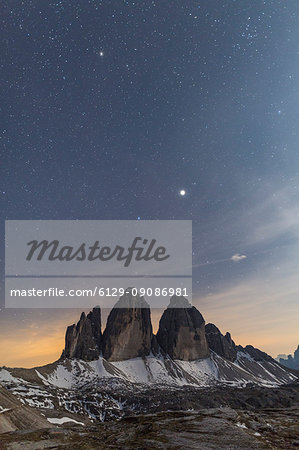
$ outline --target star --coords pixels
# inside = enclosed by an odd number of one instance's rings
[[[299,265],[299,253],[292,225],[299,224],[298,198],[299,182],[296,118],[299,114],[295,67],[292,61],[297,35],[294,7],[288,8],[283,1],[261,1],[259,11],[249,2],[193,2],[183,7],[180,2],[123,0],[115,11],[108,2],[91,0],[76,2],[57,0],[48,4],[21,0],[6,12],[10,15],[1,28],[4,41],[17,50],[5,55],[7,62],[4,67],[7,125],[0,135],[6,155],[5,164],[0,165],[0,198],[6,207],[0,209],[1,220],[8,219],[97,220],[131,219],[142,222],[146,220],[193,220],[193,254],[205,265],[194,274],[195,298],[205,298],[206,293],[229,292],[234,287],[240,288],[240,321],[244,302],[266,295],[260,279],[264,277],[274,293],[278,283],[277,266],[286,272],[294,284],[288,289],[288,280],[283,279],[279,291],[271,299],[272,311],[281,313],[286,323],[290,323],[285,306],[291,299],[291,289],[299,293],[292,270]],[[260,343],[274,349],[276,345],[276,329],[268,321],[266,331],[273,334],[273,343]],[[256,326],[252,317],[246,317],[242,323],[246,326]],[[251,248],[262,252],[258,258],[249,257]],[[223,7],[230,4],[230,14],[224,17]],[[276,29],[284,29],[283,45]],[[253,284],[257,294],[250,296],[249,284]],[[0,262],[5,254],[3,245],[0,249]],[[4,333],[0,316],[0,341]],[[36,356],[27,364],[36,364]],[[204,42],[199,38],[204,30]],[[4,241],[2,226],[0,240]],[[0,295],[0,309],[4,299]]]

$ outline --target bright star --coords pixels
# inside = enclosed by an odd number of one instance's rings
[[[186,195],[186,191],[183,189],[179,191],[180,196],[185,196]]]
[[[103,57],[104,56],[104,52],[102,51],[100,51],[99,54],[99,56]]]

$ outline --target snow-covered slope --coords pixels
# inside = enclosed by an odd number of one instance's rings
[[[142,358],[136,358],[124,361],[109,362],[100,357],[97,361],[88,362],[77,360],[68,360],[59,362],[54,370],[49,375],[44,375],[42,370],[36,369],[37,374],[44,384],[64,388],[71,388],[85,386],[89,383],[100,385],[105,385],[112,381],[125,383],[130,387],[135,386],[141,389],[153,385],[160,388],[171,387],[180,387],[186,385],[202,387],[215,385],[220,383],[224,385],[242,386],[249,382],[268,387],[273,387],[296,380],[296,376],[292,374],[276,363],[265,361],[255,361],[248,354],[239,352],[236,362],[231,362],[212,352],[211,357],[195,361],[189,361],[171,360],[170,358],[150,356]]]
[[[141,389],[153,385],[157,388],[174,387],[179,387],[187,385],[201,387],[211,386],[216,384],[242,386],[248,382],[269,387],[273,387],[294,381],[298,378],[275,362],[263,361],[256,361],[247,353],[239,352],[236,362],[229,361],[212,352],[211,357],[194,361],[173,360],[162,356],[157,357],[152,355],[147,357],[115,362],[109,362],[101,357],[94,361],[71,360],[65,359],[49,365],[33,369],[0,369],[0,382],[13,386],[19,397],[24,397],[23,391],[28,391],[33,395],[40,395],[45,387],[54,387],[64,389],[76,389],[89,384],[101,386],[106,386],[110,383],[117,383],[126,384],[128,388],[137,387]]]
[[[130,411],[134,411],[137,407],[134,403],[137,395],[140,409],[140,398],[143,392],[154,391],[161,391],[161,398],[168,392],[185,389],[208,389],[212,387],[223,386],[240,388],[252,385],[267,387],[276,387],[286,383],[294,382],[297,378],[278,364],[267,361],[256,361],[247,353],[239,352],[235,363],[227,360],[212,352],[211,357],[194,361],[173,360],[167,357],[151,355],[147,357],[115,362],[109,362],[101,357],[94,361],[87,362],[80,360],[71,359],[60,360],[52,364],[32,369],[0,369],[0,382],[16,396],[22,404],[40,409],[47,416],[53,417],[53,414],[64,413],[86,415],[91,419],[98,419],[103,420],[107,417],[119,417],[128,406],[128,402],[133,402],[129,407]],[[152,397],[147,395],[147,399]]]

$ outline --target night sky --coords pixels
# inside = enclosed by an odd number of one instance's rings
[[[299,0],[227,0],[87,1],[28,1],[4,0],[1,4],[1,76],[4,88],[1,104],[1,194],[2,280],[4,272],[4,219],[193,219],[193,274],[195,303],[208,321],[213,321],[224,331],[230,330],[238,343],[256,345],[272,354],[293,352],[298,345],[299,253],[299,92],[298,88],[299,74]],[[41,313],[34,323],[36,313],[1,311],[0,327],[7,343],[3,359],[14,352],[15,329],[22,329],[24,338],[28,329],[40,329],[37,335],[41,340],[42,330],[38,323],[57,321],[58,312]],[[62,330],[69,322],[70,312],[59,311]]]

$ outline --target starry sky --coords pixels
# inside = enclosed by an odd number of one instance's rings
[[[299,293],[299,135],[299,52],[299,0],[135,0],[102,1],[98,0],[25,1],[3,0],[1,4],[1,76],[4,88],[1,104],[1,267],[2,275],[1,304],[4,305],[4,219],[191,219],[193,223],[193,276],[194,302],[207,320],[217,324],[223,332],[230,330],[237,343],[255,345],[273,355],[293,352],[298,345]],[[3,363],[28,365],[49,362],[60,354],[65,326],[78,318],[78,311],[12,311],[2,309],[0,313],[0,336],[5,348],[0,354]],[[26,356],[16,345],[21,336],[28,343]]]

